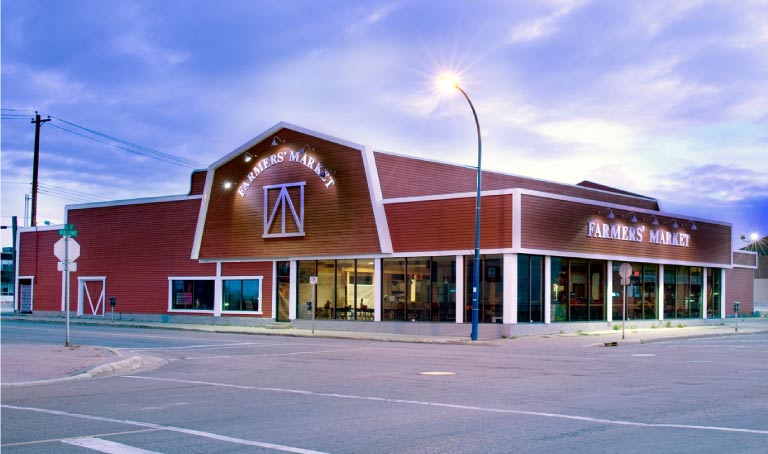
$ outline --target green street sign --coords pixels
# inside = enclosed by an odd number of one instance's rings
[[[72,237],[76,237],[78,235],[78,231],[74,229],[70,229],[64,228],[66,229],[60,229],[58,232],[60,236]]]

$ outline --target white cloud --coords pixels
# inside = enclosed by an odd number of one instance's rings
[[[637,142],[638,132],[632,128],[620,123],[594,118],[575,118],[567,120],[532,125],[532,129],[536,132],[555,142],[585,145],[595,149],[613,152],[629,152]]]
[[[400,8],[400,4],[396,2],[392,3],[376,6],[372,11],[366,12],[364,17],[356,22],[352,23],[346,27],[346,32],[350,34],[355,34],[364,32],[366,28],[382,21],[394,11]]]
[[[529,20],[514,27],[510,32],[506,41],[509,44],[523,43],[537,40],[552,35],[558,31],[558,21],[583,4],[584,0],[564,0],[554,2],[556,7],[553,12],[545,16]]]

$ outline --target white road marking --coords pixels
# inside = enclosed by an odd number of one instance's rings
[[[120,378],[125,378],[180,383],[238,389],[285,393],[313,396],[360,400],[435,407],[505,414],[513,414],[572,420],[602,424],[652,428],[674,428],[678,429],[746,433],[764,435],[768,435],[768,430],[764,430],[713,426],[662,423],[648,423],[598,418],[583,416],[543,412],[473,406],[424,401],[365,396],[318,392],[303,390],[263,387],[178,379],[126,375]]]
[[[68,439],[61,440],[63,443],[81,447],[108,454],[162,454],[155,451],[151,451],[133,447],[123,444],[97,438],[87,437],[82,438]]]
[[[12,405],[2,404],[0,408],[35,412],[60,416],[71,417],[106,422],[131,425],[160,430],[175,432],[226,442],[275,450],[300,454],[328,454],[324,452],[258,441],[244,439],[179,427],[162,425],[153,423],[129,420],[124,420],[106,417],[39,408],[31,407],[24,407]]]

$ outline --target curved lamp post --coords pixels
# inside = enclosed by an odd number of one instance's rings
[[[482,176],[481,169],[482,144],[480,127],[478,117],[472,101],[465,91],[460,86],[456,77],[444,75],[439,78],[438,82],[443,89],[456,89],[464,96],[468,103],[473,114],[477,132],[478,149],[477,156],[476,199],[475,222],[474,254],[473,271],[472,312],[472,323],[471,340],[475,342],[478,338],[478,318],[479,306],[478,295],[479,291],[480,249],[480,229],[481,197]]]

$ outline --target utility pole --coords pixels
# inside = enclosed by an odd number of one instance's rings
[[[34,146],[33,171],[31,209],[31,226],[36,226],[37,207],[38,181],[39,151],[40,130],[41,124],[52,120],[49,117],[43,120],[37,111],[35,113],[35,119],[30,122],[35,124],[35,139]]]

